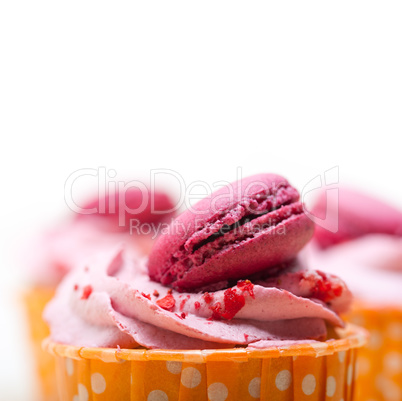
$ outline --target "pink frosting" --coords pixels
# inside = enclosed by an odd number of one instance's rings
[[[100,229],[92,220],[86,219],[79,219],[56,227],[45,232],[30,243],[29,248],[26,253],[30,258],[24,262],[29,268],[28,273],[30,280],[36,284],[43,285],[55,285],[59,283],[66,273],[77,266],[82,266],[90,257],[106,247],[120,244],[124,245],[128,252],[134,255],[138,254],[140,250],[138,243],[138,238],[133,238],[128,231],[120,232],[110,232]]]
[[[240,281],[234,286],[227,289],[206,293],[180,293],[150,280],[144,261],[116,249],[98,255],[97,259],[85,267],[73,271],[67,275],[59,287],[55,297],[47,306],[44,316],[51,329],[51,336],[54,341],[81,346],[106,347],[135,347],[139,345],[149,348],[184,349],[194,349],[231,347],[236,344],[253,347],[274,346],[283,341],[298,342],[308,340],[322,340],[326,338],[326,321],[335,326],[344,325],[337,313],[345,311],[351,300],[351,295],[345,284],[338,277],[292,267],[276,277],[255,281]]]
[[[77,214],[69,221],[64,224],[60,224],[32,240],[25,253],[30,258],[24,257],[24,264],[29,267],[28,274],[30,281],[37,285],[48,285],[53,286],[59,283],[66,273],[75,267],[81,265],[94,254],[107,247],[124,244],[127,251],[134,255],[138,253],[148,254],[161,224],[168,222],[174,214],[174,204],[167,193],[157,190],[152,191],[148,189],[142,191],[135,187],[131,187],[124,191],[108,194],[100,200],[96,195],[82,208],[87,211],[93,209],[98,211],[91,214]],[[142,231],[138,225],[143,224]]]
[[[290,185],[286,179],[275,174],[259,174],[248,177],[225,186],[198,202],[190,209],[178,216],[156,242],[149,257],[148,267],[151,278],[178,290],[195,291],[209,286],[225,288],[230,280],[239,280],[252,274],[277,268],[280,264],[288,262],[296,257],[298,253],[312,237],[315,224],[304,214],[297,190]]]
[[[402,238],[385,234],[369,234],[362,237],[332,246],[324,251],[318,249],[313,244],[308,246],[307,253],[310,266],[333,274],[337,274],[345,280],[356,298],[380,307],[388,305],[402,305]]]
[[[326,215],[329,221],[338,221],[339,228],[337,232],[331,232],[317,224],[313,243],[309,245],[306,251],[310,258],[309,266],[339,275],[344,278],[357,298],[367,303],[371,303],[373,307],[382,307],[386,305],[402,305],[402,212],[378,199],[373,198],[357,191],[341,187],[339,191],[339,203],[326,205],[326,196],[324,192],[319,196],[312,213],[322,218]]]

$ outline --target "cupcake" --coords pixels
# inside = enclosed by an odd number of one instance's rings
[[[47,231],[33,241],[29,245],[26,275],[29,286],[24,295],[24,302],[27,315],[38,375],[40,379],[42,400],[57,400],[54,360],[42,348],[41,343],[49,334],[49,329],[42,319],[43,308],[52,297],[57,286],[64,276],[76,266],[82,265],[86,259],[103,248],[120,244],[124,244],[127,253],[135,257],[148,254],[155,235],[147,230],[144,235],[139,228],[141,224],[166,224],[172,216],[173,203],[164,192],[147,193],[146,199],[148,203],[142,206],[143,199],[140,191],[132,187],[123,194],[119,193],[100,199],[92,199],[83,207],[84,211],[98,210],[97,213],[75,215],[69,221],[62,223]],[[156,213],[151,209],[151,195],[153,199],[153,206]]]
[[[262,174],[225,186],[175,219],[154,245],[148,260],[140,261],[119,247],[96,254],[91,262],[67,275],[58,288],[55,296],[47,306],[44,316],[52,332],[44,347],[56,358],[61,400],[209,400],[326,399],[353,400],[355,350],[365,342],[365,331],[345,324],[338,315],[347,311],[351,301],[351,294],[344,282],[334,275],[306,269],[298,259],[298,254],[313,234],[313,223],[305,216],[297,191],[282,176]]]
[[[333,221],[338,220],[338,232],[331,232],[322,227],[317,227],[309,253],[311,265],[331,273],[336,273],[346,280],[355,296],[355,300],[351,312],[344,317],[348,320],[363,325],[370,331],[371,337],[370,343],[361,352],[359,359],[358,399],[364,401],[372,400],[397,401],[402,400],[402,241],[402,212],[379,200],[346,188],[341,188],[339,194],[339,205],[330,205],[327,209],[325,194],[321,194],[312,212],[316,216],[329,220],[329,226],[333,226]]]

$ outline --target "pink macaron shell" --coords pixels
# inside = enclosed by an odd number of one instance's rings
[[[321,192],[317,199],[315,206],[312,209],[312,214],[322,219],[325,218],[328,224],[324,226],[317,223],[314,238],[318,244],[323,248],[368,234],[373,234],[375,233],[402,236],[402,212],[382,201],[348,188],[342,187],[339,190],[339,204],[327,204],[326,192]],[[337,232],[332,232],[324,228],[328,226],[332,227],[338,223],[338,228]]]
[[[260,233],[252,239],[230,246],[216,254],[199,266],[195,266],[185,273],[182,279],[176,281],[174,287],[188,289],[196,289],[200,287],[204,287],[217,282],[221,282],[248,277],[265,269],[268,267],[273,266],[292,260],[308,241],[312,237],[314,228],[312,222],[306,215],[302,214],[291,217],[279,225]]]
[[[120,191],[100,198],[96,197],[92,199],[82,207],[85,210],[97,209],[96,213],[86,214],[77,214],[77,219],[90,219],[101,228],[110,231],[120,231],[129,230],[131,225],[130,220],[138,220],[139,224],[146,223],[155,223],[167,221],[175,215],[175,206],[172,200],[167,193],[160,191],[152,191],[147,188],[143,191],[136,187],[130,187],[125,192]]]
[[[313,223],[302,212],[300,203],[298,213],[285,215],[288,206],[298,203],[299,193],[283,177],[273,174],[259,174],[223,187],[176,218],[169,228],[169,233],[161,236],[155,244],[150,255],[148,267],[151,278],[178,289],[194,289],[222,281],[242,278],[261,270],[292,259],[311,237],[313,233]],[[234,234],[230,231],[211,244],[209,240],[223,229],[251,215],[254,220],[244,225],[249,226],[262,221],[265,225],[269,219],[278,219],[278,223],[244,237],[243,225]],[[231,243],[225,243],[225,238],[232,236]],[[236,239],[235,235],[243,236]]]

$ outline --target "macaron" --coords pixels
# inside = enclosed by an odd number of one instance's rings
[[[333,245],[361,237],[370,234],[385,234],[402,237],[402,212],[380,200],[367,195],[352,189],[341,187],[339,190],[338,202],[327,202],[326,192],[322,191],[318,197],[316,202],[311,212],[315,216],[321,219],[325,219],[326,224],[317,224],[315,230],[314,239],[321,248],[326,248]],[[330,231],[326,227],[335,227],[338,226],[337,230]]]
[[[224,186],[209,196],[203,199],[172,221],[168,230],[160,236],[154,245],[149,257],[148,270],[151,279],[181,291],[194,291],[225,288],[228,284],[260,272],[271,269],[274,274],[281,265],[295,258],[297,254],[312,237],[315,225],[304,213],[302,204],[299,200],[299,193],[285,178],[274,174],[258,174]]]
[[[130,225],[132,220],[139,224],[147,223],[148,224],[166,222],[175,215],[175,207],[174,203],[167,193],[160,191],[151,191],[149,188],[143,189],[136,187],[131,187],[124,191],[119,191],[108,194],[102,197],[94,197],[82,207],[86,210],[96,209],[96,212],[88,214],[77,214],[77,219],[91,219],[98,222],[100,226],[108,230],[126,231],[130,229]]]

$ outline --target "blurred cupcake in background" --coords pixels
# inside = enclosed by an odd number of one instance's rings
[[[57,286],[64,276],[75,267],[83,266],[86,261],[101,250],[120,245],[125,247],[127,253],[134,257],[146,256],[149,252],[156,237],[164,225],[169,223],[174,214],[174,203],[167,193],[160,191],[142,191],[138,188],[132,187],[123,192],[118,192],[102,197],[95,197],[81,207],[81,213],[74,214],[68,221],[61,222],[32,240],[28,247],[25,259],[27,288],[24,295],[24,301],[37,369],[40,380],[41,400],[57,400],[54,360],[42,348],[42,340],[49,335],[49,330],[42,318],[43,308],[52,297]]]
[[[371,337],[369,345],[361,350],[359,358],[359,376],[357,392],[358,400],[367,401],[402,401],[402,211],[395,208],[381,201],[347,188],[339,188],[339,202],[327,202],[326,192],[321,193],[311,213],[325,223],[317,224],[313,241],[308,250],[310,266],[328,272],[336,273],[347,282],[355,297],[352,311],[346,318],[350,321],[366,327],[370,331]],[[332,227],[331,231],[324,227]]]

